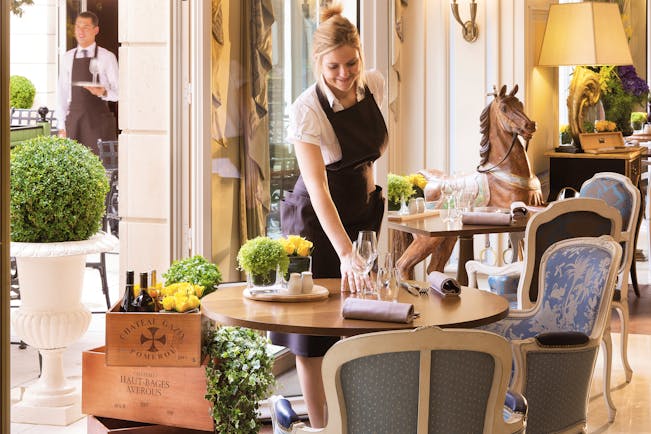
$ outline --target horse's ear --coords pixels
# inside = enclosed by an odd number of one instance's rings
[[[519,88],[517,83],[516,85],[515,83],[515,85],[512,90],[509,94],[509,96],[513,97],[517,92]]]
[[[503,85],[500,90],[499,95],[499,96],[503,97],[505,95],[506,91],[506,85]]]

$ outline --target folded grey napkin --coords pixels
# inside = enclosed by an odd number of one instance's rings
[[[525,203],[521,201],[516,201],[511,204],[510,208],[511,210],[511,214],[514,218],[523,217],[528,213],[528,210]]]
[[[473,212],[464,212],[462,215],[462,224],[479,225],[509,225],[511,221],[511,215],[506,213],[498,212],[482,212],[477,211]]]
[[[455,295],[459,295],[461,291],[461,286],[457,280],[450,277],[443,273],[436,271],[432,271],[428,276],[428,282],[430,285],[430,287],[439,293],[445,296]]]
[[[342,310],[343,317],[347,319],[353,319],[403,323],[411,323],[415,317],[413,304],[407,303],[396,303],[387,301],[371,300],[350,297],[345,300]]]

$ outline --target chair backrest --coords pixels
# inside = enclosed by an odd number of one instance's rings
[[[529,311],[511,315],[504,320],[484,327],[484,329],[500,334],[510,340],[519,340],[531,338],[541,333],[560,332],[580,332],[594,339],[601,339],[608,316],[622,253],[621,245],[610,236],[603,236],[598,238],[592,237],[571,238],[555,243],[544,252],[540,264],[539,287],[539,302]]]
[[[118,170],[118,147],[119,141],[115,140],[110,141],[106,140],[98,139],[97,142],[99,157],[103,164],[106,170]]]
[[[618,241],[621,233],[621,217],[618,210],[606,204],[603,200],[590,198],[573,198],[554,202],[531,218],[525,231],[525,249],[523,273],[518,286],[518,309],[528,309],[534,306],[538,300],[539,288],[539,272],[542,255],[553,244],[562,240],[579,237],[597,237],[603,235],[609,235]]]
[[[35,109],[25,109],[11,108],[10,115],[10,123],[12,126],[25,125],[34,125],[42,121],[42,117],[38,112],[43,108]],[[48,110],[45,116],[45,121],[50,123],[52,129],[56,129],[56,118],[54,118],[54,110]]]
[[[485,433],[514,432],[513,425],[505,422],[502,416],[505,396],[512,364],[511,350],[507,340],[494,334],[475,330],[443,330],[436,327],[365,334],[340,341],[326,353],[323,364],[323,377],[328,408],[328,422],[324,432],[377,434],[462,432]]]
[[[614,172],[602,172],[595,175],[583,183],[579,192],[580,197],[590,197],[604,200],[607,204],[615,208],[620,212],[622,219],[622,231],[619,238],[623,249],[622,261],[620,269],[621,279],[621,295],[626,298],[628,283],[628,274],[635,251],[635,236],[639,215],[641,199],[641,195],[639,190],[628,177]]]

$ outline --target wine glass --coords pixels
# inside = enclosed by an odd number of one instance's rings
[[[89,71],[92,75],[92,80],[93,84],[97,84],[98,80],[97,81],[97,77],[100,71],[99,64],[98,60],[95,58],[91,58],[89,64]]]
[[[387,252],[384,256],[382,261],[379,261],[376,282],[376,286],[378,294],[378,299],[385,301],[390,301],[397,302],[399,285],[397,274],[398,270],[394,266],[393,256],[391,252]]]
[[[357,277],[356,281],[363,280],[363,285],[362,292],[367,293],[373,292],[373,287],[369,283],[368,274],[373,266],[374,263],[377,256],[376,248],[373,248],[371,241],[365,240],[353,242],[353,246],[351,258],[351,264],[353,271]]]

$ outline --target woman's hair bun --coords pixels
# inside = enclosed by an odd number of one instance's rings
[[[343,10],[343,5],[340,3],[335,3],[331,5],[322,9],[321,13],[320,22],[323,22],[336,15],[341,15],[341,14]]]

